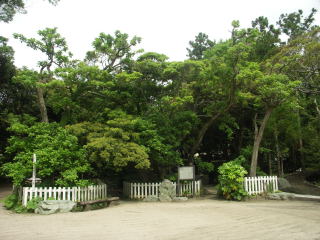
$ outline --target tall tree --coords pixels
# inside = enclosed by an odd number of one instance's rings
[[[311,13],[305,18],[303,18],[303,12],[302,10],[298,10],[298,12],[294,12],[289,14],[281,14],[281,15],[278,22],[277,23],[280,27],[283,33],[284,33],[289,37],[289,41],[294,39],[299,36],[313,29],[314,27],[313,23],[315,19],[314,16],[316,14],[317,10],[314,8],[312,8]]]
[[[254,126],[254,141],[251,160],[250,176],[255,176],[258,162],[258,157],[259,149],[267,123],[269,119],[271,114],[275,108],[286,102],[293,102],[292,97],[294,97],[295,89],[299,84],[301,82],[295,81],[290,81],[286,75],[274,73],[263,73],[260,68],[259,64],[255,63],[251,63],[248,67],[244,68],[240,73],[238,77],[242,79],[247,82],[247,88],[248,92],[243,94],[250,99],[253,100],[252,104],[261,111],[263,111],[263,117],[259,125],[258,122],[258,114],[256,113],[253,120]]]
[[[69,59],[72,55],[68,50],[68,48],[65,39],[58,33],[56,28],[46,28],[46,29],[38,31],[38,35],[40,36],[40,40],[33,38],[27,38],[21,34],[14,34],[14,37],[33,49],[41,52],[45,54],[46,59],[38,62],[40,68],[38,74],[32,76],[38,79],[35,80],[36,85],[37,95],[42,122],[49,122],[47,110],[44,95],[45,87],[44,89],[45,84],[52,80],[52,67],[64,67],[69,63]],[[19,77],[21,80],[30,78],[26,74],[30,74],[30,71],[22,71]]]
[[[187,48],[188,54],[187,56],[191,59],[194,60],[199,60],[204,58],[204,52],[214,46],[215,42],[210,40],[208,36],[204,33],[201,32],[196,36],[194,41],[189,41],[190,48]]]
[[[141,38],[136,36],[129,40],[129,35],[125,33],[121,33],[118,29],[113,36],[109,34],[102,33],[96,38],[92,44],[94,49],[92,51],[88,51],[86,55],[86,60],[90,63],[96,64],[106,71],[111,72],[117,72],[120,70],[124,69],[128,70],[132,62],[132,59],[135,54],[141,50],[135,51],[132,48],[141,42]]]

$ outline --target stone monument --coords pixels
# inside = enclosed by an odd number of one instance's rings
[[[176,197],[176,189],[172,182],[170,180],[166,179],[160,184],[159,189],[159,200],[162,202],[167,202],[172,201],[172,199]]]

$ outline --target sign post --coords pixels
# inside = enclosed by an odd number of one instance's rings
[[[35,190],[36,178],[36,154],[33,154],[33,166],[32,181],[32,187],[33,191]]]
[[[41,179],[36,177],[36,154],[33,154],[33,166],[32,177],[26,180],[29,182],[31,182],[32,187],[32,191],[35,192],[35,187],[37,182],[41,182]]]
[[[195,167],[193,164],[192,166],[188,166],[178,167],[178,194],[180,193],[181,189],[180,180],[192,180],[193,182],[192,186],[193,197],[195,197]]]

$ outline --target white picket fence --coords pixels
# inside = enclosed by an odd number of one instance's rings
[[[32,187],[24,187],[23,189],[22,202],[23,206],[26,206],[28,201],[38,197],[44,199],[42,200],[47,200],[48,198],[52,198],[56,200],[70,200],[75,202],[95,200],[105,198],[107,197],[107,184],[102,184],[100,185],[91,186],[85,187],[74,187],[70,188],[52,187],[47,188],[37,187],[33,189]]]
[[[123,185],[123,195],[131,199],[142,199],[147,197],[148,196],[153,196],[158,197],[159,195],[159,187],[161,183],[162,182],[156,183],[140,183],[124,182]],[[189,182],[185,183],[181,183],[180,186],[180,191],[179,196],[192,194],[193,192],[193,182]],[[200,194],[201,180],[197,180],[199,181],[195,181],[195,194],[198,195]],[[177,183],[173,183],[176,189],[177,187]]]
[[[278,185],[277,176],[260,176],[258,177],[245,177],[244,183],[244,187],[248,194],[250,195],[254,194],[258,194],[266,192],[273,192],[278,191]]]

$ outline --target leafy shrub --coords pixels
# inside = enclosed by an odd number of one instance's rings
[[[13,134],[9,140],[9,145],[6,149],[6,153],[14,156],[12,161],[4,164],[1,169],[5,175],[12,178],[14,185],[21,186],[24,180],[32,175],[32,156],[35,152],[37,156],[37,176],[41,178],[43,182],[50,181],[57,186],[82,186],[87,184],[86,180],[81,179],[84,174],[90,172],[90,166],[85,157],[85,150],[78,145],[78,139],[56,123],[32,123],[22,124],[17,117],[11,117],[11,125],[9,129]]]
[[[38,206],[38,205],[43,199],[39,197],[35,197],[37,198],[34,198],[27,202],[27,206],[26,207],[29,213],[30,212],[34,212],[34,211]]]
[[[201,161],[203,160],[199,157],[195,157],[195,164],[197,167],[199,172],[202,173],[207,174],[211,172],[213,172],[214,168],[214,167],[213,163],[209,162]]]
[[[9,210],[13,209],[17,206],[18,202],[18,196],[15,194],[11,194],[7,196],[4,201],[4,207]]]
[[[247,194],[243,186],[244,177],[247,173],[247,171],[237,162],[239,161],[231,161],[226,163],[225,163],[221,166],[218,168],[219,176],[219,191],[220,193],[225,199],[230,200],[242,200]]]
[[[11,194],[5,198],[4,202],[4,206],[6,209],[15,211],[17,213],[23,213],[27,212],[27,208],[24,207],[19,200],[19,198],[17,194]]]

